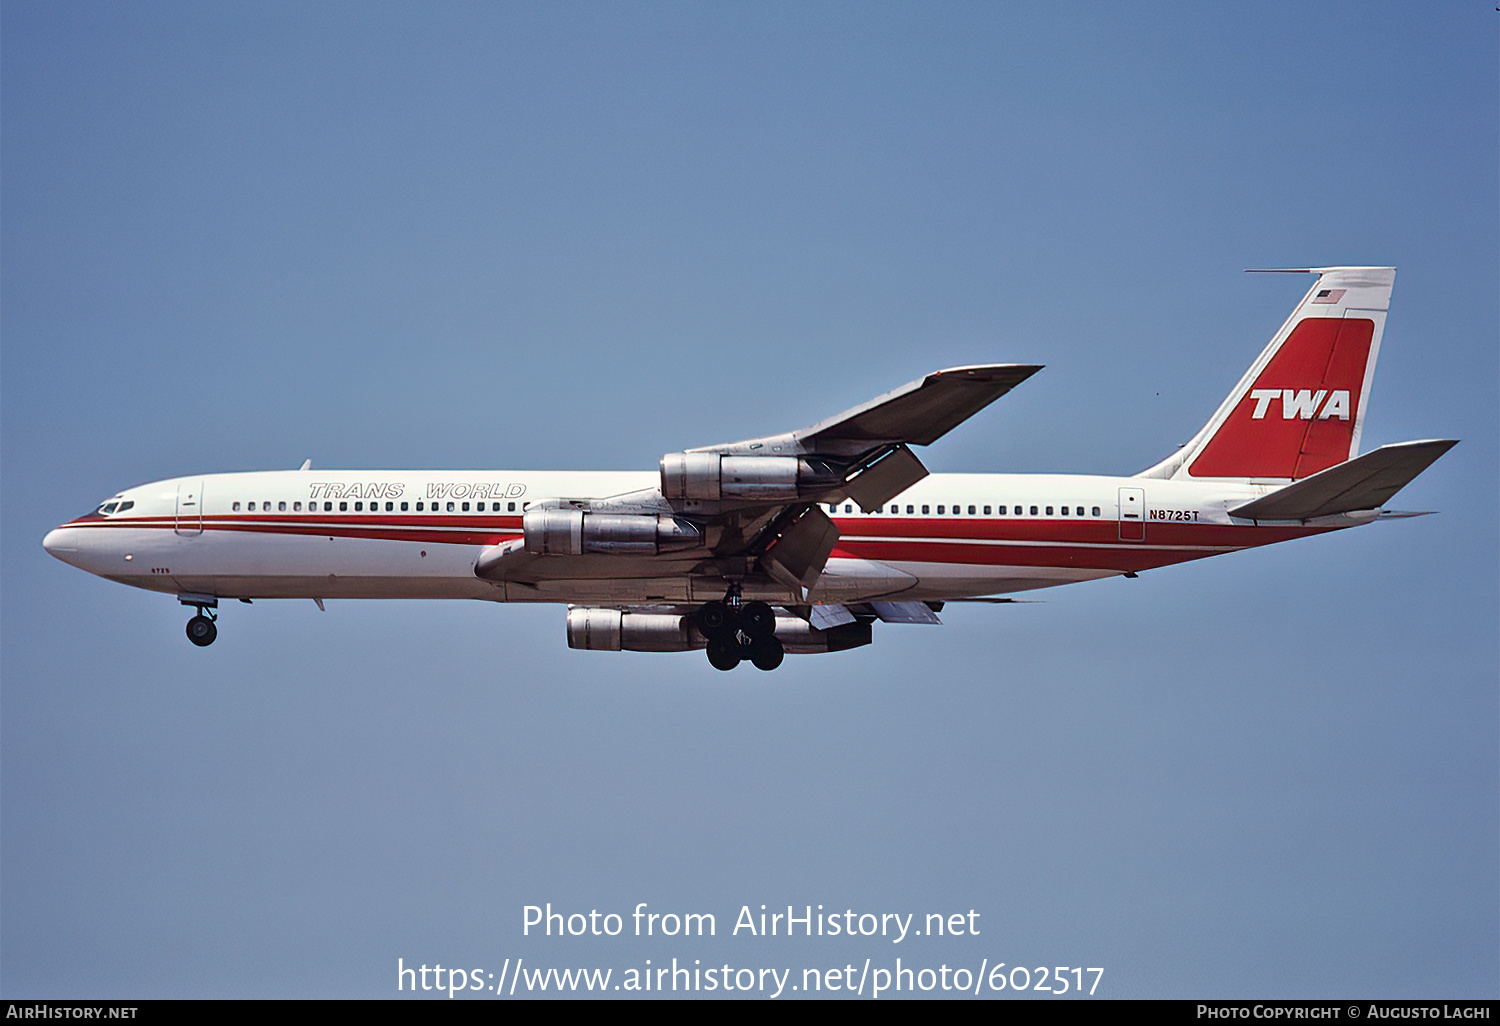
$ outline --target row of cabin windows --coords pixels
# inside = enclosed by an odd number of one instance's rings
[[[479,501],[473,504],[478,512],[486,512],[488,504],[490,512],[516,512],[518,503],[512,501],[508,503]],[[270,512],[274,509],[271,501],[258,502],[251,501],[244,504],[247,512]],[[442,512],[442,504],[436,501],[429,503],[419,500],[415,502],[415,512]],[[384,512],[395,512],[398,505],[401,512],[408,512],[412,504],[407,501],[385,501]],[[470,512],[472,503],[447,501],[446,512]],[[338,512],[350,512],[350,501],[344,500],[337,503]],[[289,502],[281,501],[274,504],[276,512],[288,512]],[[352,503],[354,512],[365,512],[365,501],[357,500]],[[300,501],[294,501],[289,505],[292,512],[302,512],[304,504]],[[323,501],[322,512],[333,512],[335,505],[333,501]],[[368,505],[368,512],[379,512],[381,504],[377,501],[370,501]],[[308,512],[318,512],[319,504],[315,501],[309,501],[306,505]],[[236,501],[232,503],[232,511],[239,512],[242,506],[242,502]]]
[[[1058,514],[1052,505],[1041,507],[1033,505],[1028,508],[1030,516],[1101,516],[1101,507],[1093,506],[1087,514],[1084,506],[1061,506]],[[992,512],[992,505],[967,505],[967,515],[1002,516],[1010,515],[1021,516],[1027,515],[1026,507],[1001,505],[993,507],[996,512]],[[964,515],[964,506],[954,504],[951,508],[951,515]],[[898,504],[890,504],[889,514],[900,514],[902,507]],[[924,504],[920,506],[920,515],[931,515],[931,506]],[[855,504],[844,503],[843,513],[855,513]],[[908,504],[905,508],[905,514],[916,514],[916,505]],[[944,515],[947,508],[944,504],[937,504],[936,515]],[[829,512],[838,514],[839,508],[837,503],[828,505]],[[886,507],[877,506],[871,512],[876,515],[884,512]],[[1013,509],[1013,515],[1007,511]],[[982,514],[977,511],[982,509]]]

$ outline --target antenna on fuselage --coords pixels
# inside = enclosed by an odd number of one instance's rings
[[[311,459],[305,459],[299,469],[301,471],[306,471],[310,470],[311,464]]]

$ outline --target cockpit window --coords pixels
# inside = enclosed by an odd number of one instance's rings
[[[115,501],[111,501],[103,504],[98,508],[97,512],[106,515],[114,513],[118,507],[119,503]]]
[[[116,498],[107,501],[101,504],[96,510],[97,513],[107,516],[112,514],[124,512],[135,506],[133,501],[123,501]]]

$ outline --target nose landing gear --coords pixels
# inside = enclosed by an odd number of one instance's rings
[[[195,646],[205,647],[213,643],[217,635],[217,630],[215,620],[200,609],[200,613],[191,618],[186,625],[186,635]]]
[[[722,671],[732,670],[747,658],[759,669],[767,671],[777,668],[784,659],[784,646],[775,636],[775,614],[766,602],[754,601],[746,603],[741,601],[739,584],[731,584],[724,600],[705,603],[696,613],[696,624],[699,631],[708,639],[707,656],[711,665]]]
[[[212,644],[217,637],[216,616],[217,599],[210,595],[180,595],[178,597],[180,605],[194,607],[198,613],[188,621],[186,628],[187,637],[195,646],[204,647]]]

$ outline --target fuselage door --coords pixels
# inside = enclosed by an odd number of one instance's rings
[[[1145,513],[1144,490],[1140,488],[1118,488],[1118,497],[1119,538],[1123,541],[1144,541]]]
[[[187,536],[201,534],[203,529],[202,506],[202,479],[189,479],[180,481],[177,496],[175,522],[176,534]]]

